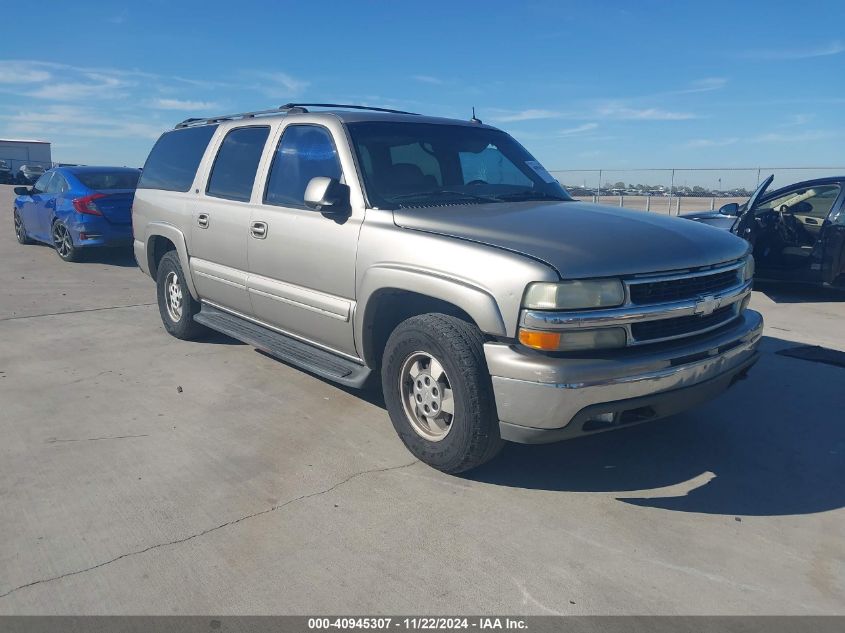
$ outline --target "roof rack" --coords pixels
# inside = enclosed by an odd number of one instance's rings
[[[372,111],[408,115],[419,115],[415,113],[391,109],[359,105],[320,103],[288,103],[278,108],[208,117],[188,118],[176,125],[174,129],[217,123],[230,120],[255,118],[261,116],[296,113],[308,113],[307,107],[337,108]]]
[[[181,122],[175,126],[176,129],[208,124],[217,123],[223,121],[238,119],[245,119],[274,114],[287,113],[292,109],[285,106],[279,108],[223,115],[211,117],[189,118]]]
[[[349,104],[321,103],[288,103],[281,107],[282,109],[297,110],[307,112],[306,107],[336,108],[371,111],[397,114],[412,115],[420,116],[418,113],[404,111],[392,109],[368,106]]]

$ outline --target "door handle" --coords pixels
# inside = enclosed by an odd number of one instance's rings
[[[204,229],[209,227],[209,214],[205,213],[200,213],[197,217],[197,223],[199,227]]]
[[[268,226],[265,222],[258,221],[256,222],[252,222],[250,228],[250,233],[252,237],[258,239],[262,239],[266,238]]]

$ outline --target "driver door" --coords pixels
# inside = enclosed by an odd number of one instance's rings
[[[356,355],[351,322],[355,306],[355,268],[358,236],[364,209],[353,207],[348,217],[331,218],[307,207],[304,202],[304,193],[309,181],[318,175],[344,181],[344,173],[355,173],[341,166],[353,164],[343,139],[321,125],[306,123],[288,123],[277,137],[266,180],[263,185],[261,203],[253,206],[248,243],[249,276],[247,284],[256,317],[271,326],[294,336],[348,355]]]

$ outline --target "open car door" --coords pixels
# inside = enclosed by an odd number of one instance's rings
[[[822,282],[841,285],[845,283],[845,188],[839,194],[831,209],[830,214],[821,231],[821,238],[823,245],[822,274]]]
[[[758,186],[744,206],[740,211],[738,218],[731,229],[731,232],[745,239],[754,245],[757,237],[757,225],[755,222],[754,211],[757,204],[774,179],[774,175],[772,174]]]

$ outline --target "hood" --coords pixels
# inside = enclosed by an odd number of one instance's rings
[[[701,211],[699,212],[693,212],[682,214],[680,217],[684,219],[691,220],[703,223],[707,225],[721,229],[730,231],[736,221],[736,216],[729,216],[721,214],[716,211]]]
[[[394,222],[401,227],[465,239],[523,254],[546,263],[558,271],[562,278],[580,278],[640,274],[699,267],[737,259],[745,255],[749,247],[745,241],[725,231],[719,231],[700,223],[657,214],[578,202],[523,202],[398,209],[394,211]]]

